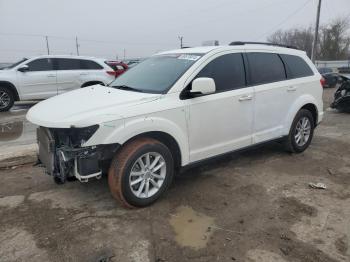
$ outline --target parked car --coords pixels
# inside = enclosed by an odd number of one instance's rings
[[[332,88],[336,87],[336,86],[340,79],[338,74],[334,72],[333,71],[331,68],[323,67],[322,68],[318,68],[318,70],[323,77],[324,79],[323,83],[322,83],[324,88]]]
[[[59,56],[49,55],[36,57],[29,59],[24,59],[7,67],[0,71],[0,111],[7,111],[12,107],[15,101],[30,100],[40,100],[49,98],[49,97],[79,88],[97,84],[106,85],[113,81],[115,73],[113,69],[106,64],[104,60],[90,57],[74,56]]]
[[[38,126],[39,156],[48,174],[52,175],[57,183],[64,183],[68,177],[75,177],[83,183],[94,177],[99,179],[104,171],[108,170],[108,183],[113,196],[127,206],[140,207],[150,205],[164,193],[171,183],[175,171],[214,157],[265,142],[278,140],[284,142],[289,152],[301,153],[310,145],[315,127],[319,124],[323,117],[322,87],[320,83],[321,76],[305,52],[294,49],[258,44],[239,43],[228,46],[200,47],[164,52],[153,56],[119,77],[107,87],[89,87],[51,98],[32,107],[27,114],[27,119]]]
[[[123,62],[119,61],[106,61],[105,63],[111,67],[115,72],[115,77],[117,77],[122,74],[127,70],[128,70],[128,65]]]
[[[146,59],[144,58],[140,58],[138,59],[132,59],[124,60],[123,62],[128,65],[129,68],[131,68],[137,65]]]
[[[334,100],[331,105],[331,108],[334,108],[342,112],[345,112],[350,113],[350,77],[342,76],[342,83],[340,87],[337,90],[334,95]]]

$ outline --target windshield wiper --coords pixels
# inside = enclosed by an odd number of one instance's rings
[[[143,92],[142,90],[135,88],[125,85],[119,85],[115,86],[111,86],[111,87],[122,90],[131,91],[139,92]]]

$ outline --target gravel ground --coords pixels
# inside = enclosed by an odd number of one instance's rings
[[[0,261],[7,261],[143,261],[221,261],[280,262],[285,261],[318,262],[350,261],[350,127],[349,114],[342,114],[327,109],[324,122],[318,127],[312,144],[306,152],[298,155],[286,154],[280,144],[273,143],[243,153],[230,155],[224,158],[187,171],[176,178],[173,185],[164,197],[149,208],[130,210],[123,209],[113,200],[108,190],[107,178],[83,184],[74,181],[58,187],[39,167],[25,166],[0,170],[2,181],[0,185]],[[312,189],[307,185],[311,182],[322,182],[328,187],[324,190]],[[324,93],[326,109],[329,104],[334,90],[328,89]]]

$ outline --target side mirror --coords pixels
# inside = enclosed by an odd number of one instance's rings
[[[18,68],[18,71],[22,72],[26,72],[29,71],[29,66],[27,65],[22,65],[22,66]]]
[[[216,89],[215,81],[211,78],[207,78],[203,77],[202,78],[198,78],[193,81],[192,84],[192,88],[190,91],[190,93],[194,95],[199,94],[203,94],[203,95],[215,93]]]

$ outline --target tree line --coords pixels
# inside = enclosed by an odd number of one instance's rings
[[[348,18],[339,18],[321,26],[319,32],[319,38],[316,50],[316,60],[350,60],[350,23]],[[314,29],[311,25],[305,28],[294,28],[286,30],[279,30],[275,32],[267,38],[268,42],[294,46],[299,49],[306,51],[309,57],[311,57],[311,53],[314,35]]]

